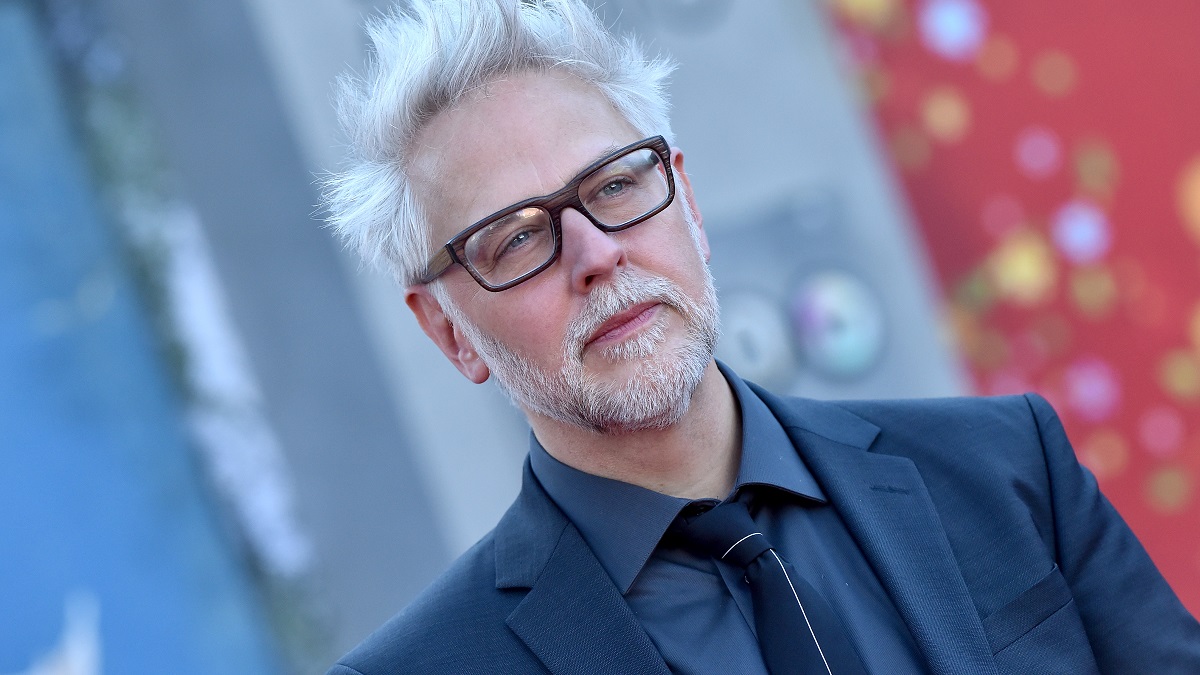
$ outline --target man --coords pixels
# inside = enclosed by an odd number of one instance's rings
[[[608,33],[579,1],[463,0],[414,6],[371,26],[376,58],[365,80],[345,82],[342,115],[354,144],[354,162],[327,186],[332,224],[368,258],[391,267],[420,326],[462,374],[477,384],[494,377],[528,417],[533,433],[521,494],[499,525],[408,607],[333,667],[330,673],[784,673],[1200,672],[1200,631],[1072,452],[1054,412],[1037,396],[983,400],[829,403],[775,397],[713,361],[718,315],[702,221],[679,148],[673,147],[662,84],[671,67]]]

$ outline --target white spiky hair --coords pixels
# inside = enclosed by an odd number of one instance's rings
[[[388,269],[403,286],[414,284],[431,249],[429,226],[407,176],[408,151],[414,136],[435,116],[469,92],[502,75],[555,70],[570,74],[594,86],[635,129],[646,135],[662,134],[672,143],[665,82],[675,65],[666,58],[649,59],[633,38],[619,38],[606,29],[583,0],[412,0],[407,11],[399,8],[366,24],[373,49],[365,77],[344,76],[339,80],[338,107],[340,121],[350,143],[350,159],[343,171],[330,174],[324,182],[323,200],[331,227],[369,264]]]

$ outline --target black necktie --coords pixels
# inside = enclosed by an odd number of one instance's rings
[[[734,501],[720,504],[696,517],[682,517],[674,531],[690,549],[742,567],[750,587],[756,628],[762,654],[770,675],[865,675],[865,670],[840,621],[816,590],[801,578],[790,565],[779,556],[757,526],[743,503]]]

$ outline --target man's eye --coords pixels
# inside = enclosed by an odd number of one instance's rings
[[[606,197],[616,196],[630,187],[630,182],[628,178],[624,177],[610,180],[601,187],[599,191],[599,195]]]
[[[507,257],[526,253],[529,248],[537,245],[537,240],[542,233],[536,228],[525,228],[516,231],[500,242],[492,257],[496,264]]]
[[[504,245],[500,252],[501,255],[509,251],[517,249],[526,244],[532,237],[532,233],[528,230],[523,230],[513,234]]]

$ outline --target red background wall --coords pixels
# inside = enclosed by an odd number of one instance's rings
[[[863,97],[873,113],[924,236],[945,295],[947,328],[967,361],[980,394],[1039,391],[1057,407],[1078,454],[1137,533],[1190,611],[1200,614],[1200,292],[1200,4],[1190,0],[989,0],[834,0],[848,62],[861,79]]]

